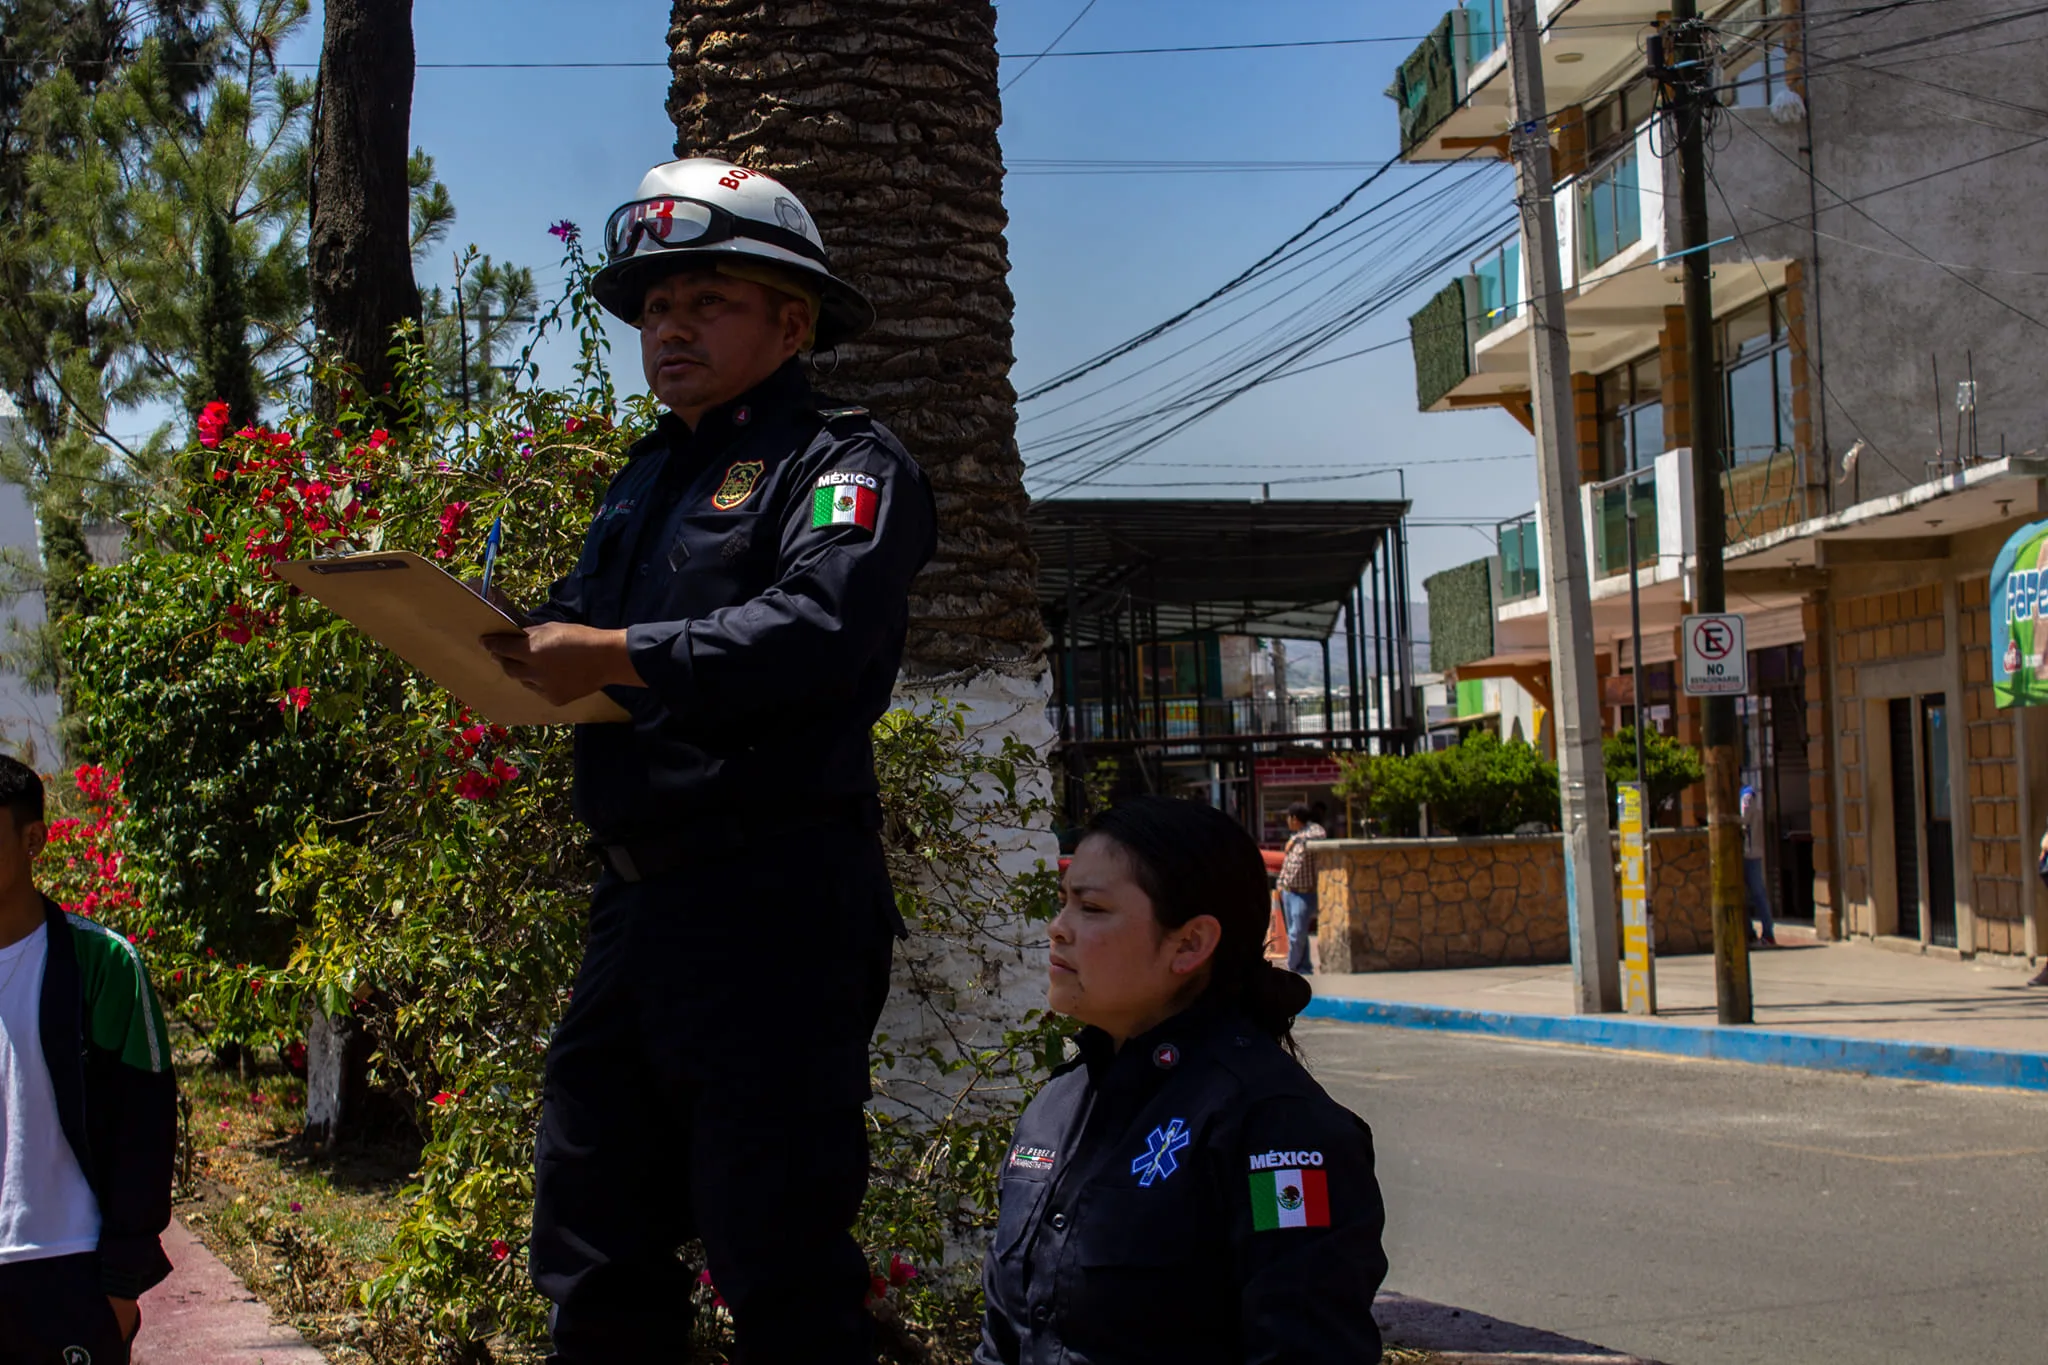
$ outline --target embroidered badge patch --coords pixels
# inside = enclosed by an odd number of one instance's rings
[[[1130,1171],[1139,1176],[1139,1186],[1149,1187],[1157,1180],[1169,1179],[1178,1169],[1177,1154],[1190,1144],[1191,1137],[1186,1130],[1184,1118],[1174,1118],[1162,1129],[1157,1127],[1149,1134],[1147,1151],[1132,1161]]]
[[[821,476],[814,491],[812,514],[812,529],[851,524],[871,532],[875,529],[879,510],[879,483],[873,476],[853,471],[838,471]]]
[[[1326,1171],[1311,1168],[1258,1171],[1249,1176],[1254,1230],[1274,1230],[1290,1227],[1329,1227],[1330,1223]]]
[[[1052,1149],[1021,1145],[1012,1149],[1007,1164],[1014,1169],[1043,1172],[1051,1170],[1055,1162],[1056,1152]]]
[[[737,462],[728,469],[720,486],[713,495],[712,504],[718,511],[734,510],[750,497],[764,471],[764,461],[753,460]]]

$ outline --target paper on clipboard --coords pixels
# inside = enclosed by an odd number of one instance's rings
[[[628,721],[628,713],[600,691],[558,707],[506,675],[494,656],[479,643],[485,635],[517,633],[521,628],[511,617],[427,559],[410,551],[381,551],[280,563],[277,569],[283,579],[324,604],[456,696],[477,715],[503,726]]]

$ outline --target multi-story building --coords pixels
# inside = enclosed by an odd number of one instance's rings
[[[2041,956],[2048,910],[2033,859],[2048,812],[2048,723],[2034,710],[1998,711],[1989,686],[1988,571],[2007,536],[2047,513],[2040,448],[2048,431],[2048,268],[2033,215],[2048,205],[2048,102],[2035,99],[2048,15],[1995,0],[1821,8],[1790,0],[1711,5],[1721,102],[1709,132],[1715,359],[1728,448],[1723,469],[1728,607],[1746,616],[1751,687],[1742,701],[1745,776],[1767,799],[1773,891],[1793,919],[1810,913],[1823,935],[1868,935],[1966,954]],[[1680,282],[1677,157],[1644,49],[1669,12],[1648,0],[1537,0],[1555,160],[1582,519],[1587,532],[1596,640],[1610,724],[1632,721],[1635,671],[1645,675],[1645,721],[1696,741],[1698,706],[1677,693],[1673,670],[1693,582],[1692,406]],[[1420,405],[1430,412],[1493,407],[1531,428],[1526,262],[1509,239],[1450,282],[1411,323]],[[1404,158],[1419,162],[1506,155],[1509,91],[1503,0],[1471,0],[1401,65],[1395,85]],[[1457,631],[1432,601],[1436,635],[1469,639],[1456,678],[1513,677],[1545,695],[1549,666],[1539,521],[1533,513],[1501,525],[1475,630]],[[1629,627],[1630,577],[1643,603],[1640,651]],[[1635,555],[1626,536],[1630,503],[1638,511]],[[1677,818],[1702,819],[1695,796]]]

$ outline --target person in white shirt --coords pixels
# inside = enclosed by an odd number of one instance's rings
[[[176,1094],[162,1014],[135,945],[107,926],[60,909],[35,887],[31,868],[46,839],[41,779],[11,757],[0,756],[0,1365],[125,1365],[140,1321],[138,1297],[171,1270],[159,1238],[169,1219],[176,1132]]]

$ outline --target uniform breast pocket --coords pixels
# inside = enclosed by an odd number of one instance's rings
[[[1003,1179],[1000,1191],[999,1218],[993,1241],[993,1251],[998,1258],[1004,1257],[1014,1249],[1029,1227],[1050,1183],[1045,1177],[1034,1178],[1012,1174]]]
[[[603,520],[591,528],[586,537],[576,568],[578,574],[586,578],[594,578],[602,572],[621,540],[624,529],[630,520],[629,516],[615,512],[606,514]]]

